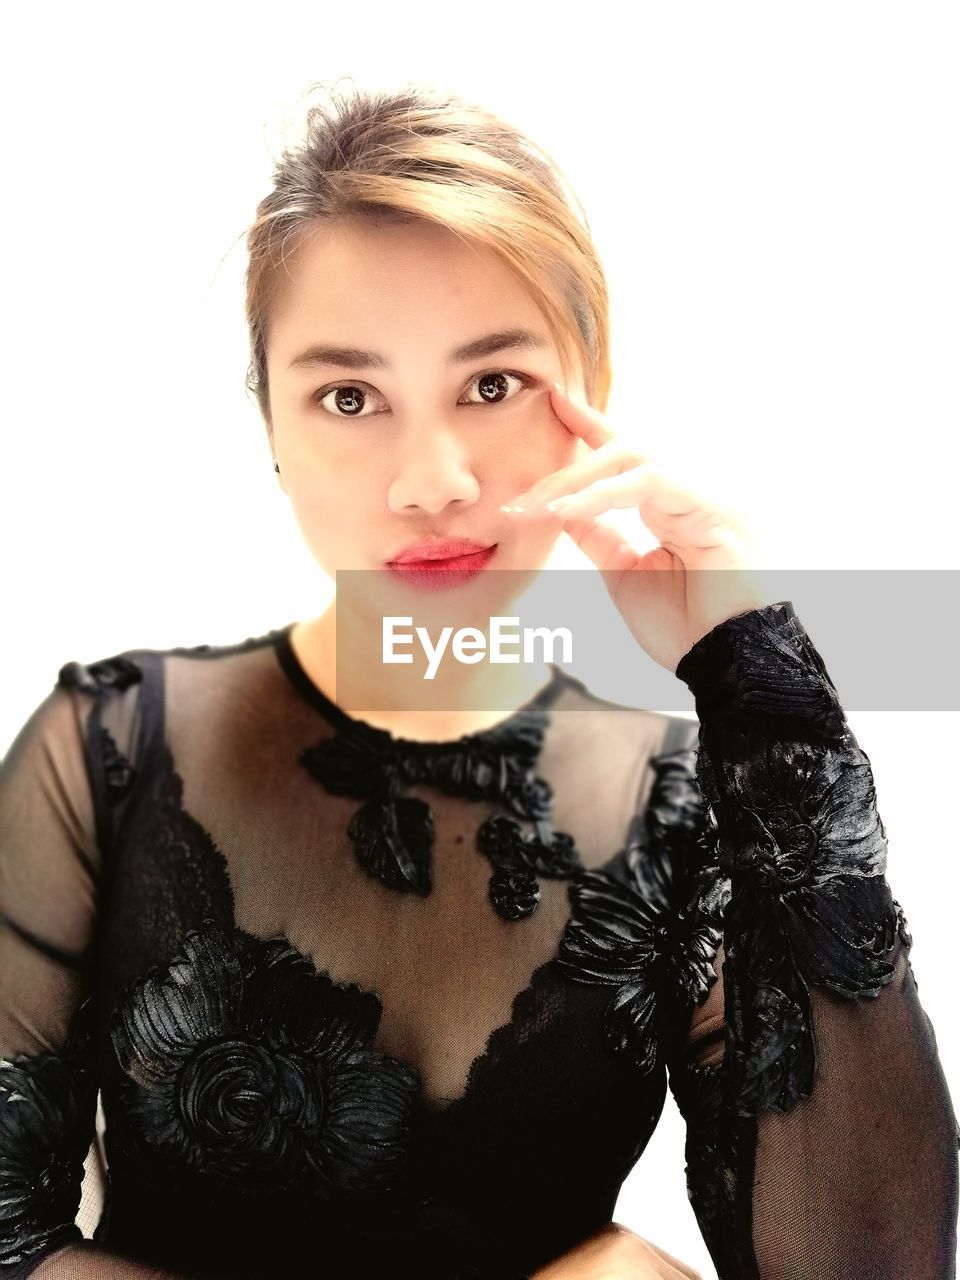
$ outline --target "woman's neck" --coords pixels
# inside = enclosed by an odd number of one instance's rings
[[[293,624],[290,640],[302,667],[312,682],[343,711],[397,737],[423,741],[453,741],[466,734],[479,732],[500,723],[533,697],[550,679],[550,671],[544,663],[488,664],[449,664],[435,675],[428,696],[410,697],[412,674],[409,665],[393,667],[382,662],[380,636],[371,637],[369,625],[351,625],[351,619],[337,617],[335,600],[321,616]],[[339,700],[336,675],[338,632],[340,642],[351,655],[351,672],[344,701]],[[366,662],[361,655],[372,655]]]

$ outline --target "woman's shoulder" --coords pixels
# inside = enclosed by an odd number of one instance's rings
[[[141,742],[174,725],[193,725],[215,705],[241,700],[248,708],[258,688],[270,691],[272,674],[280,668],[269,652],[280,627],[238,639],[225,638],[217,641],[136,644],[104,651],[94,656],[74,656],[62,662],[46,701],[56,707],[73,708],[73,714],[85,720],[95,710],[97,723],[117,740],[131,745],[136,734]]]
[[[165,666],[171,659],[210,661],[250,653],[270,647],[286,627],[277,627],[238,639],[226,639],[199,643],[188,641],[135,645],[108,651],[97,657],[66,659],[58,669],[56,683],[60,686],[91,693],[102,692],[108,688],[123,689],[142,683],[149,669]]]

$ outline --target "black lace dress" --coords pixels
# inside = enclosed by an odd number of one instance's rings
[[[686,1123],[687,1193],[721,1280],[931,1280],[955,1275],[959,1131],[930,1022],[917,997],[907,923],[885,880],[886,843],[868,758],[856,744],[823,663],[788,601],[731,618],[694,645],[676,671],[696,696],[697,722],[602,700],[558,666],[536,697],[491,729],[444,744],[406,741],[341,712],[306,677],[284,627],[230,646],[133,650],[86,665],[70,661],[7,751],[0,780],[0,1275],[25,1277],[59,1249],[64,1277],[89,1249],[74,1222],[100,1094],[109,1180],[95,1245],[186,1278],[419,1276],[425,1280],[521,1280],[611,1219],[621,1184],[646,1147],[670,1087]]]

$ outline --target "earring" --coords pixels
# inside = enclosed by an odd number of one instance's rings
[[[275,458],[274,461],[274,468],[275,472],[279,473],[279,465],[276,460]]]

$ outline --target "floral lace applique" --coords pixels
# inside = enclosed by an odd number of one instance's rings
[[[0,1057],[0,1266],[14,1265],[83,1237],[74,1221],[80,1202],[84,1165],[95,1131],[97,1084],[93,1062],[93,998],[87,996],[74,1015],[67,1040],[61,1051]]]
[[[312,777],[332,793],[365,799],[347,826],[360,866],[392,889],[428,895],[432,889],[431,866],[434,826],[430,808],[422,799],[401,795],[406,786],[428,784],[447,794],[498,801],[508,812],[493,815],[477,830],[477,848],[494,864],[488,890],[493,907],[503,919],[514,920],[533,914],[540,902],[539,876],[566,878],[582,865],[572,837],[551,827],[552,792],[548,783],[534,774],[548,717],[543,705],[524,708],[501,726],[445,744],[404,740],[357,720],[339,728],[334,736],[306,749],[299,758]],[[533,823],[534,832],[523,832],[517,818]]]
[[[99,731],[102,765],[109,804],[118,804],[131,790],[137,777],[137,771],[129,759],[119,748],[109,730],[101,725]]]
[[[670,1091],[687,1126],[685,1146],[685,1174],[689,1200],[705,1242],[721,1276],[755,1276],[754,1265],[728,1225],[739,1220],[738,1200],[752,1183],[752,1166],[742,1164],[751,1149],[753,1121],[739,1117],[729,1103],[729,1081],[720,1063],[710,1065],[689,1062],[670,1071],[669,1079]]]
[[[747,755],[739,759],[734,748],[723,763],[726,792],[716,805],[720,865],[732,876],[736,889],[728,908],[729,962],[736,963],[740,952],[753,959],[745,977],[752,987],[749,1022],[743,1005],[743,1036],[736,1051],[739,1103],[751,1112],[773,1108],[784,1110],[813,1090],[815,1049],[807,984],[812,982],[848,997],[876,995],[895,973],[894,945],[898,929],[897,909],[884,874],[887,839],[876,809],[869,761],[859,748],[834,749],[824,744],[784,743],[754,736]]]
[[[629,833],[621,875],[611,870],[585,870],[574,878],[569,889],[574,909],[561,943],[558,965],[574,981],[608,984],[616,988],[604,1014],[603,1034],[609,1049],[629,1053],[643,1075],[655,1068],[661,1046],[675,1031],[677,1002],[688,1007],[703,1000],[716,977],[712,962],[721,941],[720,919],[730,887],[706,866],[703,805],[695,783],[692,750],[685,749],[652,759],[655,776],[647,809],[636,817]]]
[[[139,664],[128,658],[118,655],[87,664],[71,661],[63,664],[58,673],[57,684],[63,687],[75,688],[88,693],[98,693],[108,688],[124,689],[143,680],[143,671]]]
[[[144,680],[142,667],[131,659],[118,655],[87,664],[76,661],[65,662],[59,670],[56,682],[59,687],[76,689],[86,693],[98,694],[108,689],[123,690]],[[103,765],[107,797],[110,804],[116,804],[130,792],[136,777],[136,770],[127,757],[119,749],[108,729],[98,723],[97,732]]]
[[[676,672],[695,693],[701,725],[696,775],[709,804],[708,838],[721,872],[730,877],[731,893],[724,920],[725,996],[733,1031],[728,1065],[741,1114],[787,1109],[812,1091],[817,1064],[808,985],[814,983],[848,998],[875,997],[894,975],[897,959],[892,953],[902,919],[885,878],[887,840],[879,815],[869,759],[856,743],[820,657],[788,602],[736,616],[704,636],[681,661]]]
[[[299,1190],[315,1199],[389,1184],[407,1156],[408,1120],[420,1077],[409,1065],[369,1047],[383,1012],[378,996],[355,985],[336,983],[282,936],[264,940],[209,918],[185,936],[180,952],[163,972],[157,966],[129,990],[112,1016],[111,1038],[125,1078],[125,1104],[136,1118],[137,1137],[177,1173],[188,1169],[206,1183],[257,1196]]]

